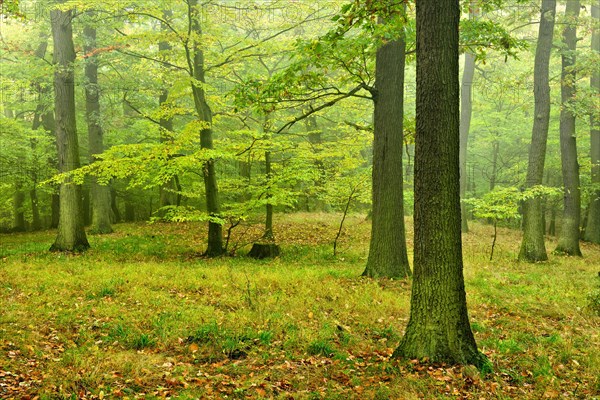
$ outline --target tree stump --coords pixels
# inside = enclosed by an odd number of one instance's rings
[[[276,244],[272,242],[258,242],[254,243],[248,255],[250,257],[257,259],[271,258],[276,257],[280,255],[280,247]]]

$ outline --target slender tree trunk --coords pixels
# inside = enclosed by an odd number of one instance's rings
[[[486,358],[478,351],[470,326],[467,308],[463,272],[461,233],[459,156],[460,139],[459,126],[459,85],[458,48],[460,7],[458,0],[421,0],[416,3],[417,36],[415,178],[415,203],[414,274],[411,301],[411,312],[406,332],[393,355],[413,359],[427,358],[433,362],[441,362],[483,365]]]
[[[112,215],[114,219],[113,222],[116,223],[120,223],[122,219],[121,214],[118,207],[117,200],[117,193],[115,189],[111,188],[111,207]]]
[[[54,62],[55,66],[54,81],[56,130],[59,172],[64,173],[80,167],[79,153],[75,114],[74,73],[73,64],[75,60],[75,53],[73,44],[71,23],[72,11],[51,10],[51,18],[54,46]],[[90,247],[83,227],[83,215],[80,185],[75,185],[68,179],[60,185],[60,211],[57,238],[49,250],[54,251],[82,251]]]
[[[562,106],[560,114],[560,141],[564,195],[563,199],[564,205],[562,222],[558,245],[556,249],[557,253],[573,256],[582,256],[579,244],[580,234],[581,208],[579,166],[577,158],[576,131],[576,117],[569,109],[570,103],[575,99],[576,91],[575,83],[576,75],[574,68],[576,60],[577,22],[580,10],[580,2],[576,0],[571,0],[566,3],[565,15],[568,19],[567,24],[563,31],[563,38],[564,46],[562,54],[561,99]]]
[[[497,178],[497,164],[499,152],[499,143],[496,139],[492,144],[492,152],[493,150],[492,159],[492,172],[490,177],[490,181],[489,190],[493,191],[495,187]]]
[[[475,68],[475,55],[466,51],[465,57],[461,88],[460,140],[460,183],[461,199],[465,199],[467,186],[467,157],[468,139],[472,113],[472,86]],[[464,234],[469,231],[468,226],[467,211],[466,204],[461,203],[461,229]],[[477,1],[471,1],[469,15],[471,19],[475,19],[478,14],[477,5]]]
[[[100,101],[100,88],[98,82],[98,63],[97,56],[92,54],[96,49],[96,28],[91,26],[84,26],[84,39],[85,41],[84,50],[87,56],[85,64],[85,71],[86,83],[85,87],[86,109],[86,116],[88,128],[89,155],[90,163],[97,162],[96,154],[100,154],[104,151],[103,136],[103,130],[101,124]],[[110,205],[111,201],[110,186],[99,184],[96,177],[92,177],[90,184],[90,191],[92,211],[91,231],[100,234],[105,234],[113,232],[111,225],[110,217],[111,209]]]
[[[323,162],[319,156],[321,151],[320,147],[322,143],[322,137],[321,132],[318,128],[318,125],[316,116],[314,114],[305,119],[305,124],[308,135],[308,140],[311,145],[313,153],[315,157],[314,166],[318,172],[318,178],[315,180],[314,185],[310,192],[314,198],[314,207],[313,211],[325,211],[327,206],[322,199],[322,193],[324,189],[326,172]]]
[[[411,275],[407,254],[404,222],[403,187],[403,165],[402,161],[403,141],[403,109],[405,50],[405,40],[403,36],[398,39],[387,42],[376,51],[376,86],[374,94],[374,130],[372,186],[372,227],[368,261],[362,276],[375,277],[405,278]]]
[[[26,231],[26,226],[24,210],[25,198],[25,193],[23,190],[23,186],[19,177],[14,185],[13,204],[13,224],[12,231],[17,232],[22,232]]]
[[[263,237],[266,241],[274,242],[273,223],[273,206],[270,201],[272,197],[271,187],[272,183],[271,160],[271,152],[266,150],[265,155],[265,173],[267,182],[266,183],[266,188],[267,192],[266,196],[267,200],[266,208],[265,231]]]
[[[552,45],[556,5],[556,0],[542,0],[541,18],[535,58],[534,77],[534,97],[535,101],[534,120],[532,131],[532,139],[529,154],[529,160],[525,188],[531,188],[542,183],[550,114],[549,64]],[[534,262],[548,260],[544,240],[544,234],[545,228],[542,224],[542,211],[541,198],[537,196],[525,201],[523,205],[523,237],[519,256],[520,260]]]
[[[594,243],[600,244],[600,120],[596,120],[593,113],[590,116],[590,140],[592,171],[592,182],[597,188],[592,192],[590,200],[587,223],[584,240]],[[600,93],[600,72],[597,67],[591,78],[590,83],[592,89],[596,94]],[[592,36],[592,50],[597,53],[600,53],[600,29],[594,29]],[[600,22],[600,5],[597,1],[591,6],[592,16],[596,25]]]
[[[42,224],[39,209],[38,195],[37,192],[38,176],[37,165],[43,162],[36,157],[34,161],[34,167],[32,168],[30,176],[32,181],[32,186],[29,192],[32,214],[32,220],[31,231],[37,231],[42,228]],[[43,89],[41,84],[38,82],[34,83],[38,98],[38,102],[32,124],[32,130],[35,131],[43,124],[44,114],[49,114],[42,103],[48,89]],[[47,35],[44,33],[39,36],[41,40],[34,54],[38,58],[43,59],[47,50],[48,40]],[[37,140],[33,138],[30,143],[32,152],[34,155],[36,154]]]
[[[191,19],[191,29],[197,37],[193,42],[192,57],[189,61],[193,79],[192,84],[192,89],[195,107],[200,122],[203,126],[200,133],[200,143],[202,149],[213,150],[212,112],[207,102],[205,92],[203,85],[206,83],[204,65],[204,54],[198,41],[202,36],[202,32],[197,0],[188,0],[189,7],[188,11]],[[219,217],[220,208],[215,163],[214,159],[210,159],[204,162],[203,169],[203,173],[205,192],[207,212],[209,216],[214,218]],[[208,228],[208,246],[205,254],[209,257],[221,256],[224,252],[222,229],[222,224],[210,220]]]
[[[174,206],[172,205],[180,206],[180,200],[178,180],[174,175],[169,181],[162,184],[160,188],[159,207]],[[159,121],[161,129],[160,136],[160,141],[164,143],[172,141],[173,123],[173,118],[162,116]],[[166,59],[172,50],[171,44],[167,41],[159,41],[159,55],[161,59]],[[163,109],[168,107],[169,89],[163,89],[159,97],[159,106]],[[172,10],[163,10],[163,18],[167,21],[172,18]],[[161,32],[165,33],[170,30],[165,23],[161,21]]]

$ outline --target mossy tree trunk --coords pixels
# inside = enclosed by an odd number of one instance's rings
[[[76,127],[74,85],[74,69],[75,53],[73,44],[71,20],[73,16],[71,11],[51,10],[51,18],[54,46],[54,61],[55,67],[54,78],[56,133],[59,172],[64,173],[79,168],[80,164],[77,132]],[[60,185],[60,207],[57,237],[50,250],[55,251],[83,251],[89,247],[83,223],[83,214],[81,194],[81,187],[68,179]]]
[[[88,141],[90,164],[97,161],[96,155],[100,154],[104,151],[103,134],[103,130],[101,125],[100,102],[100,88],[98,82],[98,61],[97,56],[92,53],[96,50],[96,28],[90,25],[84,27],[84,51],[88,55],[85,62],[85,71],[86,83],[85,87],[86,109],[86,116],[88,128]],[[90,193],[92,210],[91,225],[91,229],[92,233],[105,234],[113,232],[110,219],[111,217],[111,201],[110,186],[99,184],[96,178],[92,177],[90,183]]]
[[[563,203],[563,215],[558,245],[556,249],[556,253],[574,256],[582,256],[579,243],[580,238],[581,204],[579,166],[577,158],[576,127],[576,117],[570,108],[576,96],[576,73],[574,69],[576,60],[577,22],[580,10],[580,2],[576,0],[571,0],[566,3],[565,15],[567,24],[563,31],[563,37],[561,87],[560,140],[563,184],[564,188]]]
[[[549,64],[552,45],[556,6],[556,0],[542,0],[541,19],[535,57],[534,74],[534,95],[535,107],[527,175],[525,185],[527,189],[542,184],[549,124],[550,110]],[[523,205],[523,236],[519,256],[520,260],[535,262],[548,260],[544,240],[544,230],[542,212],[542,202],[540,197],[536,196],[525,201]]]
[[[459,85],[458,48],[460,7],[458,0],[424,0],[416,2],[417,39],[416,94],[415,185],[415,224],[414,271],[410,317],[405,334],[393,356],[414,359],[426,358],[433,362],[440,362],[482,365],[486,358],[478,352],[470,326],[467,309],[463,273],[461,234],[460,186],[459,167]]]
[[[407,254],[404,219],[403,190],[403,165],[402,161],[403,141],[403,109],[405,50],[405,41],[403,36],[382,45],[376,52],[376,84],[373,92],[374,108],[374,130],[372,184],[372,228],[367,264],[362,276],[373,277],[405,278],[411,275]]]
[[[588,214],[588,218],[585,233],[585,240],[594,243],[600,244],[600,189],[596,189],[591,194]],[[590,140],[592,171],[592,184],[600,186],[600,120],[596,119],[593,114],[590,117]],[[593,73],[590,82],[591,88],[596,94],[600,93],[600,72],[597,68]],[[596,28],[593,32],[592,37],[592,50],[597,53],[600,53],[600,29]],[[591,8],[592,16],[596,24],[600,23],[600,6],[596,1],[596,4],[592,4]]]
[[[192,49],[188,53],[188,66],[192,79],[192,88],[194,103],[199,120],[202,124],[200,135],[200,144],[202,149],[213,150],[212,110],[207,102],[204,87],[205,81],[204,54],[199,40],[202,36],[201,17],[197,0],[188,0],[188,12],[191,24],[190,28],[194,35]],[[203,175],[207,212],[210,217],[216,218],[220,216],[220,208],[215,163],[215,159],[208,159],[203,166]],[[214,221],[209,221],[208,232],[208,246],[205,254],[209,257],[221,256],[225,251],[223,244],[222,225]]]

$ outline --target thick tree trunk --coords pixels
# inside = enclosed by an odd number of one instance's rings
[[[470,326],[467,308],[463,272],[461,233],[459,157],[459,104],[458,29],[460,9],[458,0],[420,0],[416,4],[417,38],[415,188],[415,203],[414,274],[411,301],[411,312],[405,335],[393,355],[413,359],[426,358],[431,361],[466,364],[483,365],[485,358],[478,350]]]
[[[549,63],[552,46],[556,5],[556,0],[543,0],[542,4],[540,25],[535,58],[534,75],[534,97],[535,101],[534,120],[532,131],[532,139],[529,154],[529,160],[525,188],[531,188],[542,183],[545,159],[550,113]],[[523,237],[519,255],[520,260],[535,262],[548,260],[544,240],[544,234],[545,228],[542,224],[542,206],[540,197],[534,197],[525,201],[523,205]]]
[[[472,86],[475,68],[475,55],[466,51],[465,57],[461,88],[460,140],[460,191],[461,199],[465,199],[467,186],[467,155],[468,139],[470,127],[472,111]],[[461,229],[463,233],[468,233],[468,228],[467,209],[465,204],[461,202]],[[469,13],[470,18],[473,19],[478,15],[477,5],[477,1],[472,1]]]
[[[403,188],[403,165],[402,161],[403,141],[403,109],[405,50],[405,40],[403,36],[398,39],[387,42],[376,51],[376,86],[374,94],[374,127],[372,189],[372,227],[369,254],[366,267],[362,275],[371,277],[405,278],[411,275],[407,254],[404,221]]]
[[[200,133],[200,144],[202,149],[213,150],[212,112],[207,102],[203,85],[205,83],[204,54],[198,41],[198,38],[202,37],[202,31],[200,23],[200,17],[197,0],[189,0],[189,11],[192,25],[191,28],[196,35],[196,39],[193,44],[193,59],[189,59],[193,79],[192,84],[192,89],[195,107],[199,119],[203,126]],[[203,170],[203,174],[207,212],[210,217],[219,217],[220,213],[220,207],[214,158],[204,162]],[[222,229],[222,224],[210,220],[208,228],[208,246],[205,254],[209,257],[221,256],[224,252]]]
[[[577,21],[580,10],[580,2],[576,0],[571,0],[566,3],[565,15],[567,19],[567,24],[563,31],[563,38],[564,46],[562,54],[561,99],[562,105],[560,115],[560,141],[564,195],[563,199],[564,203],[563,215],[558,245],[556,249],[556,253],[574,256],[582,256],[579,244],[580,234],[581,208],[579,166],[577,158],[576,129],[576,118],[569,108],[576,95],[575,81],[576,75],[574,67],[576,61]]]
[[[56,67],[54,76],[56,134],[59,172],[63,173],[79,168],[79,152],[75,113],[74,78],[73,64],[75,60],[71,23],[72,11],[51,10],[51,18],[54,46],[54,63]],[[68,180],[60,184],[60,208],[57,238],[51,247],[50,251],[82,251],[90,247],[83,227],[83,215],[80,185],[76,185]]]
[[[88,56],[85,63],[85,71],[86,83],[85,87],[86,109],[86,116],[88,128],[89,156],[91,164],[97,160],[95,155],[100,154],[104,151],[103,136],[103,130],[101,126],[100,101],[100,88],[98,84],[98,62],[97,58],[93,53],[96,48],[96,28],[87,25],[84,29],[84,51]],[[91,224],[91,232],[99,234],[105,234],[113,232],[111,225],[110,217],[111,209],[110,205],[111,201],[110,186],[99,184],[96,178],[92,176],[90,184],[90,191],[92,211]]]
[[[597,189],[592,192],[589,207],[587,224],[585,232],[585,240],[594,243],[600,244],[600,189]],[[590,140],[592,171],[592,184],[600,186],[600,120],[596,120],[593,113],[590,117]],[[592,89],[596,94],[600,93],[600,71],[596,68],[591,78],[590,84]],[[597,53],[600,53],[600,29],[594,29],[592,36],[592,50]],[[600,5],[597,1],[591,8],[593,19],[597,25],[600,21]]]

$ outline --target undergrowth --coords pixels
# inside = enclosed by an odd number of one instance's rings
[[[55,232],[1,235],[0,282],[0,398],[181,398],[378,398],[460,398],[487,399],[592,398],[600,396],[599,281],[596,260],[600,259],[600,247],[583,244],[585,259],[551,256],[548,263],[526,264],[515,261],[520,239],[518,231],[499,229],[500,238],[493,262],[488,260],[488,241],[480,239],[492,234],[492,226],[472,224],[472,232],[464,236],[465,275],[472,329],[481,351],[489,358],[491,371],[481,372],[469,366],[431,365],[421,360],[396,360],[391,357],[409,319],[410,281],[372,280],[359,277],[366,263],[369,223],[360,215],[349,219],[334,258],[331,245],[337,228],[337,214],[298,214],[282,216],[276,225],[276,236],[283,252],[280,258],[260,262],[241,256],[249,249],[241,247],[236,258],[206,259],[199,256],[204,246],[204,226],[197,224],[117,224],[115,234],[89,237],[93,249],[79,256],[46,252]],[[261,226],[244,227],[244,235],[260,234]]]

